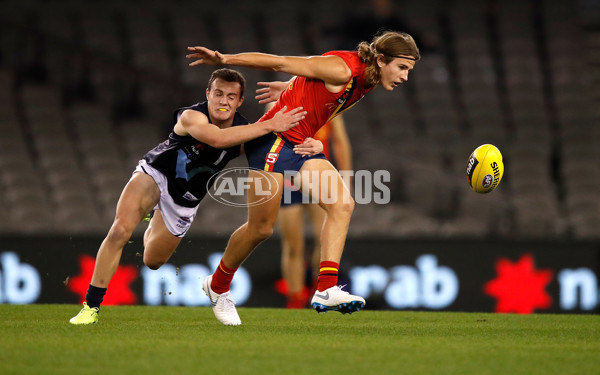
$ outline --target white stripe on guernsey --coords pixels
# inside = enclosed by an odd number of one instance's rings
[[[223,150],[220,156],[217,161],[216,161],[212,164],[217,165],[222,161],[222,160],[225,156],[227,152],[228,151]]]

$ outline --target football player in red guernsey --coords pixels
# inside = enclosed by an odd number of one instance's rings
[[[220,295],[229,291],[231,281],[236,270],[258,245],[272,234],[277,217],[281,199],[284,175],[292,171],[298,171],[299,185],[314,186],[313,176],[317,176],[320,185],[315,189],[310,189],[309,194],[326,211],[327,215],[321,234],[321,256],[317,290],[312,299],[312,306],[319,312],[331,310],[349,314],[364,308],[365,301],[362,297],[349,294],[337,285],[339,263],[342,255],[354,202],[339,173],[322,154],[304,157],[294,153],[294,146],[301,143],[307,137],[312,137],[327,121],[353,106],[366,94],[378,85],[389,92],[408,79],[409,72],[420,58],[419,50],[413,38],[407,33],[388,31],[373,38],[371,43],[361,41],[356,51],[331,51],[319,56],[302,57],[294,56],[281,56],[259,53],[224,54],[202,46],[188,47],[189,53],[187,57],[194,60],[190,65],[229,65],[288,73],[295,76],[274,105],[259,121],[269,119],[283,107],[292,108],[301,106],[309,112],[297,127],[281,133],[271,133],[245,144],[249,167],[272,173],[278,184],[272,184],[269,193],[275,197],[261,204],[253,204],[264,197],[251,188],[248,192],[248,221],[235,231],[230,238],[222,259],[214,274],[204,279],[203,288],[211,300],[215,315],[223,324],[240,320],[234,305],[218,303]],[[251,171],[250,177],[260,180],[267,178],[257,171]],[[263,190],[269,185],[265,182],[259,185]],[[337,177],[332,182],[331,174]]]

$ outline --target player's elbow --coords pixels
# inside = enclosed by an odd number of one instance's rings
[[[274,64],[270,69],[271,71],[276,72],[286,72],[287,74],[286,65],[284,64]]]
[[[210,145],[213,147],[217,149],[222,149],[227,148],[227,146],[225,142],[221,140],[216,140]]]
[[[210,146],[217,149],[224,149],[232,146],[231,145],[225,137],[223,137],[216,136],[209,139],[208,139],[206,143]]]
[[[272,64],[269,69],[275,72],[281,72],[290,73],[293,68],[293,60],[286,56],[274,56],[274,61],[273,59]]]

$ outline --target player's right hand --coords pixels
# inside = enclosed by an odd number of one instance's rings
[[[298,107],[291,110],[287,112],[287,106],[284,106],[281,110],[276,113],[271,120],[272,122],[272,131],[277,132],[283,132],[288,130],[298,125],[307,115],[307,111],[303,111],[303,107]]]
[[[226,64],[225,60],[225,56],[219,52],[211,50],[205,47],[198,46],[196,47],[187,47],[188,50],[195,52],[190,54],[186,55],[186,58],[193,59],[197,59],[188,65],[190,66],[195,66],[203,64],[208,65],[222,65]]]

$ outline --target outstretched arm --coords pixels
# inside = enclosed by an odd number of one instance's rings
[[[351,71],[342,58],[338,56],[312,56],[308,57],[288,56],[282,56],[260,53],[255,53],[223,54],[217,51],[211,50],[205,47],[197,46],[199,47],[187,47],[192,52],[185,57],[196,60],[188,65],[193,66],[204,64],[211,65],[230,65],[276,71],[321,80],[330,85],[335,87],[343,85],[351,78]]]
[[[181,136],[185,136],[189,135],[201,142],[216,148],[226,148],[242,144],[248,141],[272,132],[283,132],[297,125],[308,113],[299,107],[289,111],[285,107],[276,113],[272,119],[262,122],[258,122],[248,125],[231,127],[222,129],[215,125],[209,123],[207,116],[200,112],[192,110],[188,110],[184,111],[174,128],[174,132]]]

